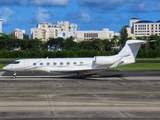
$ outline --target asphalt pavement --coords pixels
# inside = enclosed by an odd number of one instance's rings
[[[59,77],[51,74],[39,73],[19,73],[16,79],[12,79],[12,72],[7,72],[1,71],[0,74],[0,119],[5,120],[98,120],[156,120],[160,119],[160,71],[107,71],[100,74],[100,77],[96,76],[89,77],[85,79],[80,79],[74,75],[69,76],[65,76]]]

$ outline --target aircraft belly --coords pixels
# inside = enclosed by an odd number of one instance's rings
[[[92,68],[90,67],[84,67],[80,66],[74,67],[76,66],[72,67],[68,67],[67,65],[67,67],[63,66],[65,67],[61,67],[57,66],[59,67],[46,67],[36,68],[32,71],[40,71],[52,73],[55,72],[72,72],[76,71],[89,70]]]
[[[50,72],[59,71],[69,72],[76,71],[87,70],[91,68],[69,68],[65,69],[63,68],[59,68],[57,69],[50,69]]]

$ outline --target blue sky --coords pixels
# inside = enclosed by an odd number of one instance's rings
[[[104,28],[108,28],[116,32],[119,32],[121,28],[125,25],[129,25],[129,22],[130,18],[138,18],[142,20],[147,20],[156,21],[160,20],[160,1],[158,0],[102,0],[1,0],[0,3],[0,19],[3,19],[3,32],[9,34],[10,32],[16,28],[22,29],[26,31],[26,34],[30,34],[30,28],[35,28],[38,23],[43,22],[48,22],[55,23],[58,21],[68,21],[72,23],[76,23],[78,26],[80,30],[101,30]]]

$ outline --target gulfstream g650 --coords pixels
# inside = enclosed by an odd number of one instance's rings
[[[96,56],[92,58],[56,58],[30,59],[23,59],[17,60],[10,64],[4,67],[3,70],[12,71],[14,72],[13,76],[15,79],[16,75],[16,72],[21,71],[40,71],[52,73],[58,73],[56,72],[67,73],[76,73],[79,77],[84,78],[88,75],[92,75],[110,68],[115,68],[115,67],[124,65],[134,63],[135,61],[136,56],[141,45],[142,44],[146,43],[148,41],[140,40],[128,40],[125,45],[122,49],[117,55],[109,56]]]

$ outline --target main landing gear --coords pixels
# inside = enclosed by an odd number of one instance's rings
[[[85,79],[94,75],[97,75],[99,78],[100,76],[95,73],[89,74],[85,74],[82,72],[78,72],[77,75],[78,76],[82,79]]]
[[[82,78],[80,79],[85,79],[86,77],[87,76],[83,75],[78,77]]]
[[[15,71],[13,74],[13,77],[11,78],[15,79],[17,74]]]
[[[85,73],[79,72],[78,71],[77,76],[78,76],[82,79],[85,79],[86,77],[87,76],[83,74]]]

